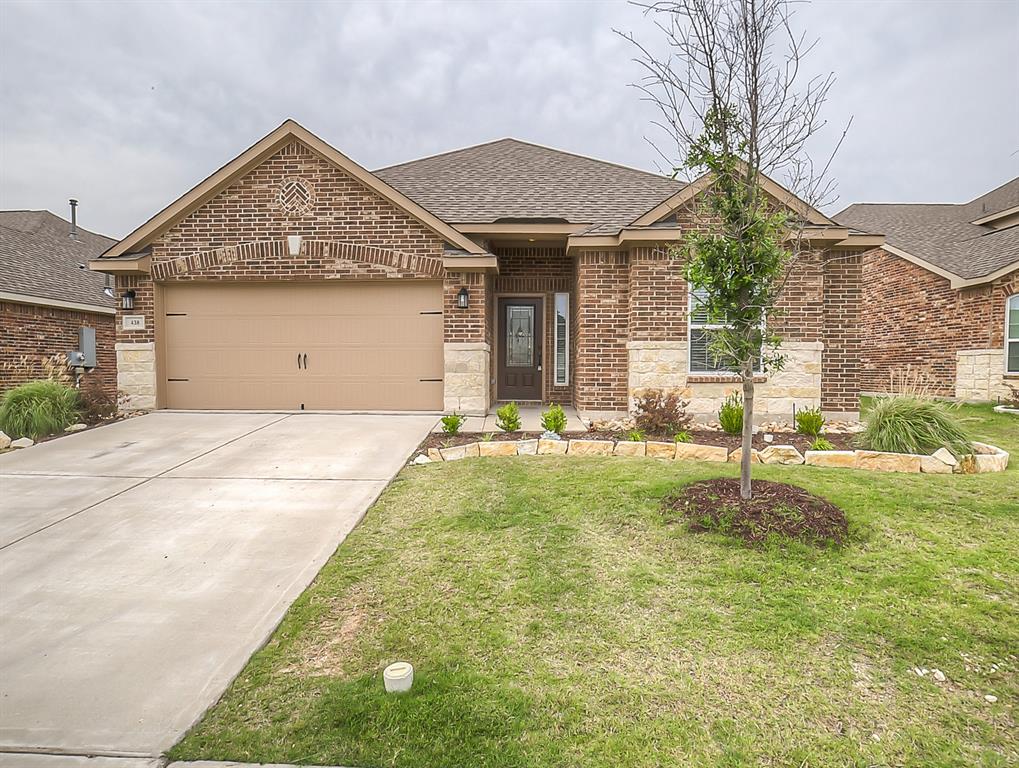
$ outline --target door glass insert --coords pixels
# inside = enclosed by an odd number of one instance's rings
[[[507,305],[506,332],[506,365],[513,367],[534,367],[534,307]]]

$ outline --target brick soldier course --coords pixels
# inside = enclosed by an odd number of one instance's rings
[[[656,175],[513,140],[502,140],[369,173],[290,120],[91,265],[115,273],[118,294],[135,291],[135,309],[118,315],[118,346],[125,408],[163,408],[161,293],[181,283],[296,283],[441,280],[443,396],[434,408],[482,413],[500,398],[497,300],[516,297],[542,300],[542,336],[532,341],[542,361],[539,394],[541,401],[571,404],[588,413],[626,411],[645,388],[675,389],[691,400],[691,410],[707,418],[739,383],[732,375],[691,373],[688,360],[687,289],[671,246],[681,239],[702,182],[688,185]],[[784,338],[788,364],[782,372],[762,372],[759,393],[763,416],[789,418],[794,407],[820,406],[833,413],[856,412],[859,383],[861,254],[876,245],[873,237],[852,234],[816,211],[808,211],[816,255],[797,263],[776,329]],[[568,382],[555,383],[556,294],[568,296]],[[124,326],[123,315],[142,315],[145,328],[135,331]],[[288,237],[301,237],[298,255],[292,255]],[[462,290],[469,296],[467,308],[457,305]],[[762,178],[771,194],[785,192]]]

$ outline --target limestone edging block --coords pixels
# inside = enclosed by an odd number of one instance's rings
[[[682,460],[708,461],[721,462],[728,462],[728,449],[723,446],[714,446],[702,445],[694,443],[676,443],[675,460]]]
[[[569,441],[563,440],[557,440],[545,438],[539,438],[538,442],[537,453],[540,455],[566,455]]]
[[[646,443],[633,441],[621,441],[616,443],[613,453],[618,456],[645,457],[646,453]]]
[[[609,440],[596,440],[570,439],[567,454],[572,455],[582,456],[589,455],[611,455],[614,445],[613,441]]]
[[[778,464],[797,465],[802,464],[806,461],[801,453],[792,445],[770,445],[760,452],[760,458],[762,463],[767,464]]]
[[[854,469],[858,467],[856,452],[851,450],[843,451],[834,450],[832,451],[821,451],[807,450],[805,453],[805,462],[807,465],[832,468],[847,468]]]
[[[517,455],[518,450],[518,445],[516,441],[499,441],[492,440],[477,443],[479,451],[479,456],[486,457],[511,456]]]
[[[440,453],[444,461],[450,461],[479,456],[478,442],[463,445],[440,449]]]
[[[538,439],[532,439],[530,440],[522,440],[517,443],[517,455],[536,455],[538,451]]]
[[[728,462],[740,463],[742,459],[742,447],[732,450],[728,455]],[[762,463],[759,450],[757,449],[751,448],[751,463],[755,463],[759,464]]]
[[[646,441],[646,456],[656,458],[675,459],[676,455],[676,443],[671,443],[659,441]]]
[[[856,450],[858,468],[873,471],[912,473],[921,473],[921,455],[861,450]]]

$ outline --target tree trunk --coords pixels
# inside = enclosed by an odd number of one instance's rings
[[[748,373],[744,370],[742,377],[743,399],[743,416],[742,445],[740,471],[740,488],[741,498],[748,499],[752,498],[751,477],[752,443],[753,429],[754,383],[753,370]]]

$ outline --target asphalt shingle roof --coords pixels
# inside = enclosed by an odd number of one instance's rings
[[[887,243],[963,278],[968,279],[983,277],[1019,261],[1019,225],[996,230],[986,226],[971,224],[973,220],[1019,205],[1019,176],[998,188],[966,204],[853,204],[833,217],[838,223],[885,235]]]
[[[78,227],[76,238],[69,237],[71,223],[48,211],[0,211],[0,292],[16,293],[34,297],[113,308],[116,302],[104,293],[105,275],[87,270],[87,262],[110,248],[117,241]]]
[[[513,139],[508,138],[376,170],[376,175],[446,222],[455,223],[489,223],[506,219],[541,219],[594,224],[608,223],[626,225],[681,189],[685,183],[664,176]]]

